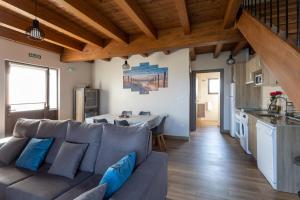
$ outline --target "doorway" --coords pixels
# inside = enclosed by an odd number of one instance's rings
[[[210,127],[219,127],[221,132],[224,132],[223,123],[224,94],[224,69],[218,69],[216,70],[205,70],[193,71],[191,74],[191,91],[190,114],[190,127],[191,131],[195,131],[197,128]]]

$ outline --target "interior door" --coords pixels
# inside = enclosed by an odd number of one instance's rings
[[[19,118],[42,119],[46,118],[51,119],[58,119],[57,102],[57,70],[51,69],[44,67],[33,66],[31,65],[7,61],[6,70],[6,102],[5,125],[5,135],[9,136],[12,134],[14,125]]]

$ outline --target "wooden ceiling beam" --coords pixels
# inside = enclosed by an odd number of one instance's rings
[[[166,55],[168,55],[172,52],[169,50],[163,50],[163,53]]]
[[[38,42],[31,40],[27,39],[23,34],[4,27],[1,27],[0,30],[0,37],[7,39],[14,42],[30,46],[36,48],[52,52],[59,54],[61,54],[63,48],[61,47],[45,41]]]
[[[248,13],[244,11],[237,24],[238,28],[258,55],[259,55],[266,66],[272,73],[279,82],[284,91],[293,102],[297,109],[300,109],[300,92],[299,87],[300,67],[300,58],[298,50],[285,41],[276,34],[257,19]]]
[[[176,6],[178,14],[180,21],[181,24],[184,32],[184,34],[190,34],[191,30],[189,19],[188,12],[186,4],[186,0],[174,0],[174,2]]]
[[[112,23],[105,17],[91,7],[85,2],[80,0],[75,1],[73,0],[47,0],[66,12],[92,27],[98,31],[115,40],[126,44],[128,43],[128,35],[117,27]]]
[[[245,40],[243,40],[237,43],[237,44],[232,51],[232,55],[235,56],[249,43]]]
[[[100,47],[104,47],[104,43],[103,39],[81,28],[76,24],[70,21],[46,8],[42,6],[37,5],[37,14],[35,11],[35,6],[34,1],[28,0],[22,0],[24,1],[16,0],[0,0],[0,6],[30,19],[34,19],[37,17],[41,24],[43,24],[48,27],[52,29],[82,42],[91,44]]]
[[[131,38],[130,44],[126,45],[113,41],[111,41],[104,49],[98,48],[93,48],[86,52],[78,52],[67,50],[65,50],[60,60],[67,62],[91,60],[104,58],[117,57],[129,55],[139,54],[151,52],[163,51],[167,49],[176,49],[193,47],[198,46],[206,46],[215,45],[219,43],[233,43],[238,42],[243,38],[237,29],[231,29],[223,30],[222,25],[223,21],[214,21],[212,22],[203,23],[197,26],[193,27],[193,32],[188,36],[184,35],[180,29],[182,28],[176,28],[165,30],[161,30],[158,35],[159,36],[157,40],[154,40],[144,35],[137,35]]]
[[[111,58],[104,58],[101,60],[108,62],[112,61],[111,60]]]
[[[240,0],[229,0],[227,8],[225,13],[223,27],[225,29],[231,28],[234,25],[236,17],[242,1]]]
[[[221,53],[223,48],[223,44],[222,43],[218,43],[220,44],[217,44],[214,51],[213,58],[218,58]]]
[[[196,59],[196,49],[193,47],[189,49],[190,59],[191,61],[195,61]]]
[[[139,5],[134,1],[136,0],[114,0],[115,2],[131,19],[148,37],[155,39],[157,38],[157,32],[149,19],[146,15],[142,10]]]
[[[0,9],[0,26],[16,31],[25,35],[27,27],[30,26],[32,22],[29,20],[24,19],[22,16],[18,16],[10,14],[9,12],[2,9]],[[47,42],[66,48],[72,50],[82,51],[84,47],[84,44],[66,37],[51,30],[47,29],[47,28],[42,26],[41,28],[43,29],[45,33],[45,38],[43,39]]]
[[[125,60],[129,59],[129,56],[121,56],[121,58]]]
[[[141,55],[141,56],[146,58],[147,57],[150,55],[148,53],[144,53],[139,55]]]

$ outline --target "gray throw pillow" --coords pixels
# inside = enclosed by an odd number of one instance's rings
[[[12,137],[11,139],[2,146],[0,148],[0,162],[4,164],[8,165],[16,159],[23,149],[27,143],[28,142],[28,138],[22,137],[24,138]]]
[[[100,185],[82,194],[73,200],[102,200],[104,196],[107,186],[106,184],[102,184],[104,185]]]
[[[85,153],[88,144],[80,144],[74,143],[64,142],[61,147],[53,163],[48,172],[48,173],[62,176],[73,179],[79,167],[81,161]]]

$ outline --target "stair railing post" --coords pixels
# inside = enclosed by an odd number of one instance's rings
[[[277,16],[277,33],[279,33],[280,29],[280,13],[279,0],[277,0],[276,4]]]
[[[285,28],[285,34],[286,40],[288,38],[289,30],[288,31],[289,25],[288,24],[289,16],[288,18],[289,11],[288,0],[286,0],[285,3],[285,16],[286,14],[285,21],[286,21]]]
[[[300,0],[297,0],[297,43],[296,41],[297,47],[300,47]]]

